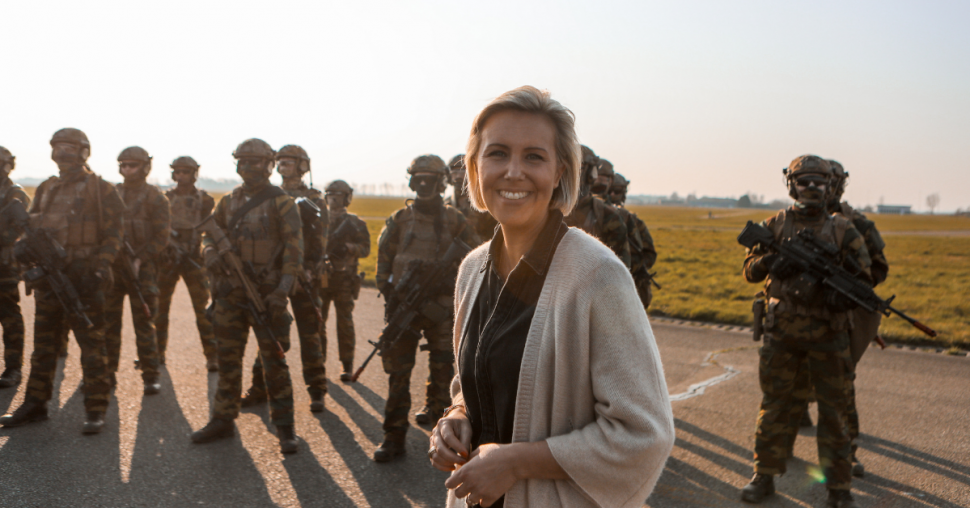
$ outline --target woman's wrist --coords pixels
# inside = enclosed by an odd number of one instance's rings
[[[446,418],[456,411],[460,411],[462,415],[467,418],[467,407],[463,404],[457,404],[450,406],[444,410],[442,414],[442,418]]]

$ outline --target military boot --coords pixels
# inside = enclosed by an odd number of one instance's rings
[[[766,496],[774,494],[775,490],[773,480],[773,476],[764,474],[756,473],[749,484],[742,489],[741,496],[742,501],[758,504],[762,502]]]
[[[340,375],[340,380],[343,382],[350,382],[352,378],[353,367],[352,362],[344,361],[342,363],[343,371]]]
[[[145,396],[154,395],[160,393],[161,389],[161,384],[157,378],[148,378],[144,380],[144,392],[143,392]]]
[[[851,494],[848,490],[829,490],[829,493],[827,501],[827,508],[858,508]]]
[[[865,469],[863,463],[859,462],[857,458],[853,457],[852,460],[852,465],[851,472],[852,476],[860,478],[864,477],[865,473]]]
[[[218,372],[219,366],[218,360],[216,356],[207,357],[206,364],[207,371],[211,373]]]
[[[232,420],[217,418],[213,418],[201,429],[191,434],[191,438],[193,442],[198,444],[211,442],[216,440],[233,437],[234,433],[234,425]]]
[[[324,394],[311,394],[310,397],[311,401],[310,406],[310,412],[320,412],[324,411],[325,407],[324,400]]]
[[[22,373],[20,369],[8,368],[0,376],[0,388],[6,388],[18,386],[22,379]]]
[[[286,454],[296,453],[298,451],[297,442],[293,425],[278,425],[277,429],[281,453]]]
[[[82,428],[82,434],[96,434],[102,431],[104,424],[104,412],[98,411],[88,411],[86,414],[86,418]]]
[[[0,425],[7,427],[14,427],[33,422],[46,420],[48,417],[46,402],[33,401],[35,402],[25,402],[17,409],[12,413],[5,414],[0,419]]]
[[[241,407],[249,407],[264,403],[268,401],[268,396],[266,391],[252,386],[247,392],[240,402]]]
[[[443,413],[443,408],[439,408],[429,405],[425,405],[422,409],[415,414],[415,421],[420,424],[425,425],[435,425]]]
[[[405,447],[403,437],[399,438],[396,437],[386,436],[382,445],[373,453],[373,460],[376,462],[388,462],[399,456],[405,454]]]

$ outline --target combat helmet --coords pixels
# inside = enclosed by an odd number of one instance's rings
[[[140,163],[143,174],[146,176],[151,172],[151,164],[152,158],[146,150],[138,146],[132,146],[127,148],[126,148],[118,155],[117,159],[119,163],[127,161],[131,161]]]
[[[4,147],[0,146],[0,170],[2,170],[5,165],[9,163],[11,167],[10,170],[14,169],[15,165],[15,157],[9,150]]]
[[[268,160],[275,160],[276,153],[269,144],[262,140],[257,138],[250,138],[239,144],[232,154],[235,159],[252,158]]]
[[[456,155],[449,161],[448,166],[450,170],[460,170],[458,169],[465,170],[464,158],[464,154]]]
[[[306,151],[301,147],[297,145],[284,145],[276,154],[275,158],[278,162],[281,158],[288,157],[299,160],[298,169],[301,175],[302,175],[310,171],[310,159]]]
[[[63,128],[54,133],[50,141],[52,149],[57,143],[65,143],[72,144],[78,147],[78,155],[74,162],[82,163],[87,160],[90,155],[90,143],[85,133],[78,129],[74,128]]]
[[[343,180],[336,180],[329,183],[325,188],[325,195],[336,194],[340,194],[344,196],[344,206],[349,206],[353,197],[353,188]]]
[[[432,173],[444,176],[448,169],[442,159],[436,155],[426,154],[417,157],[412,161],[407,170],[408,173],[412,175],[419,173]]]
[[[849,174],[845,171],[843,166],[837,161],[831,159],[827,161],[830,165],[832,172],[832,194],[833,200],[839,201],[845,190]]]
[[[611,162],[603,158],[599,158],[598,175],[603,175],[610,176],[611,178],[615,177],[615,173],[614,168]]]
[[[810,174],[814,174],[821,175],[825,177],[829,186],[826,191],[827,196],[831,191],[831,186],[833,173],[831,166],[828,161],[817,156],[813,155],[803,155],[796,158],[790,163],[788,167],[783,169],[783,173],[790,197],[797,200],[798,196],[795,182],[799,176]]]
[[[630,182],[621,174],[615,172],[612,181],[608,195],[611,204],[621,204],[625,203],[629,185]],[[618,197],[614,197],[614,192],[618,193]]]
[[[193,181],[197,180],[200,166],[191,156],[180,156],[173,160],[173,161],[170,165],[173,171],[172,176],[174,180],[174,173],[175,169],[184,168],[192,170]]]

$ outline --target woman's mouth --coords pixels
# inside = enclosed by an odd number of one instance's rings
[[[524,191],[513,191],[499,190],[498,193],[503,198],[511,200],[518,200],[523,199],[529,196],[532,192]]]

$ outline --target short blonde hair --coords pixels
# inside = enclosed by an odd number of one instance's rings
[[[482,148],[482,137],[484,126],[491,117],[497,113],[505,111],[517,111],[542,115],[552,122],[555,132],[555,148],[558,168],[563,168],[558,187],[554,191],[549,207],[561,210],[564,215],[569,215],[577,203],[580,184],[581,153],[580,146],[575,130],[575,115],[567,108],[552,98],[549,92],[530,86],[523,86],[507,92],[494,99],[476,116],[471,129],[464,160],[468,176],[465,180],[469,190],[468,194],[473,207],[481,211],[487,211],[483,193],[479,184],[478,155]]]

